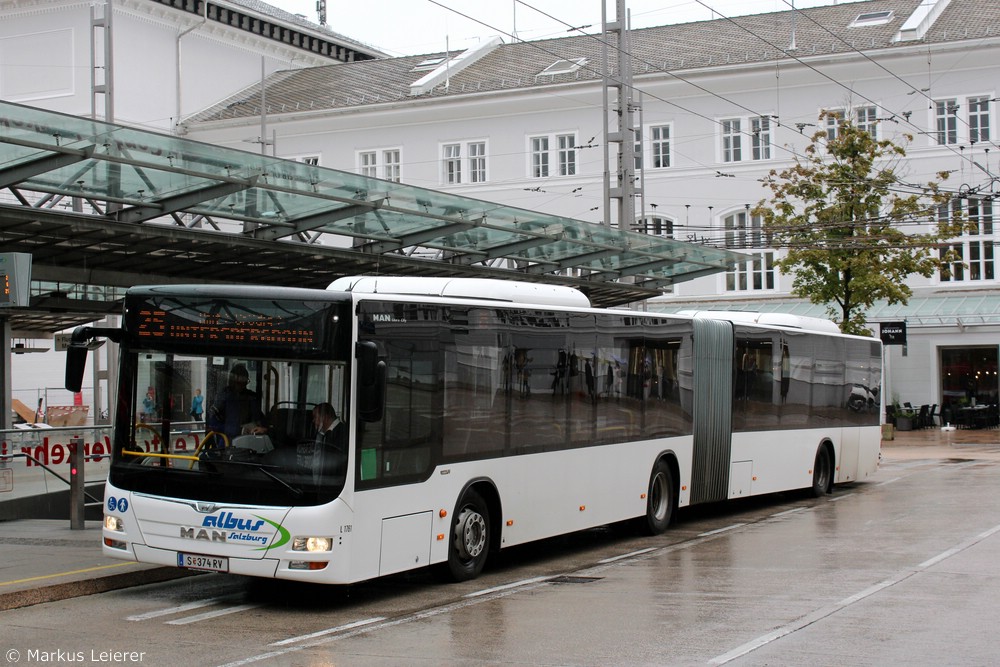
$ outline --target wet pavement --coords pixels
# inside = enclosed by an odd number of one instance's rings
[[[172,579],[200,575],[188,571],[123,561],[103,556],[100,548],[101,522],[89,521],[82,530],[71,530],[69,520],[20,520],[0,522],[0,611]],[[883,462],[898,460],[1000,460],[1000,429],[943,431],[936,428],[917,431],[897,432],[893,440],[884,440],[882,450]]]

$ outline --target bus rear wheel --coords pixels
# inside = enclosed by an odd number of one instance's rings
[[[811,490],[814,497],[820,497],[828,493],[831,487],[831,483],[833,472],[833,463],[829,448],[822,444],[817,452],[813,470],[813,481]]]
[[[675,493],[675,484],[672,471],[667,462],[661,459],[656,463],[651,474],[647,496],[647,509],[643,527],[645,532],[651,535],[657,535],[666,531],[670,524],[674,513]]]
[[[485,502],[477,492],[471,489],[465,492],[457,506],[452,526],[448,557],[448,570],[452,579],[457,582],[475,579],[483,569],[489,552],[490,536],[489,510]]]

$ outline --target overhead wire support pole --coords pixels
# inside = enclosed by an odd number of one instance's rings
[[[605,226],[612,227],[611,218],[615,217],[615,223],[619,229],[630,230],[635,222],[635,198],[637,191],[635,186],[636,156],[635,150],[636,132],[634,117],[639,105],[634,96],[630,43],[624,0],[616,0],[616,16],[614,22],[608,24],[605,13],[603,25],[605,37],[602,49],[604,56],[604,93],[605,197]],[[609,73],[610,65],[607,55],[607,44],[614,33],[617,55],[614,77]],[[611,142],[618,145],[615,161],[616,184],[612,186],[610,174],[611,159],[608,146]],[[611,87],[615,89],[615,109],[611,110],[609,99]],[[609,120],[612,114],[616,117],[614,131],[609,129]],[[612,200],[616,200],[614,210],[617,215],[612,216]],[[606,12],[605,1],[601,8]]]

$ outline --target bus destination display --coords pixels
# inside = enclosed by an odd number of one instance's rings
[[[297,314],[286,312],[279,315],[246,308],[228,308],[206,312],[191,308],[167,309],[154,306],[147,302],[130,309],[131,329],[139,341],[169,341],[173,344],[221,345],[259,349],[272,347],[285,348],[291,347],[313,349],[321,347],[323,341],[321,311],[311,310],[307,313]]]

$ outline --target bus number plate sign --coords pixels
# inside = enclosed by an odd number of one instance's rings
[[[228,558],[224,557],[207,556],[195,554],[177,553],[178,567],[219,572],[229,572]]]

